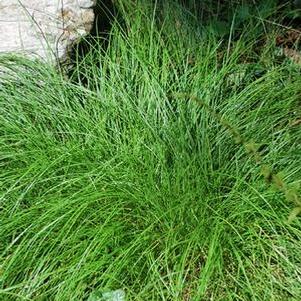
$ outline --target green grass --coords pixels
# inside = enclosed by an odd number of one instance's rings
[[[264,27],[253,19],[246,25],[239,39],[233,40],[234,32],[222,41],[210,25],[203,26],[180,6],[168,5],[152,14],[154,8],[141,5],[132,10],[121,6],[124,25],[113,24],[107,49],[103,50],[98,42],[84,58],[78,59],[71,78],[67,80],[49,66],[14,57],[0,57],[0,65],[11,69],[12,77],[0,85],[0,300],[87,300],[93,291],[124,288],[128,300],[213,301],[240,300],[301,300],[301,221],[299,217],[288,223],[287,218],[294,207],[283,194],[266,183],[260,173],[260,168],[210,112],[188,97],[180,97],[181,93],[194,95],[221,115],[247,139],[266,145],[262,161],[281,174],[287,185],[298,185],[301,178],[301,127],[293,123],[300,118],[301,79],[299,67],[288,61],[280,63],[274,58],[273,29]],[[265,45],[255,52],[255,37],[267,29]]]

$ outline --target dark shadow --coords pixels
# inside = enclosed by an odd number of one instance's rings
[[[117,14],[117,10],[113,3],[113,0],[98,0],[96,7],[94,8],[95,16],[95,20],[94,25],[91,31],[90,38],[93,39],[100,39],[104,42],[104,46],[108,45],[107,44],[106,42],[108,39],[108,35],[110,31],[112,25],[112,21],[116,18]]]
[[[95,18],[94,24],[91,31],[89,35],[80,41],[80,42],[73,46],[71,53],[71,64],[75,60],[82,58],[89,52],[93,44],[99,43],[105,50],[108,44],[108,37],[113,21],[117,15],[117,11],[114,5],[112,0],[98,0],[96,5],[94,9]]]
[[[108,46],[108,41],[109,35],[112,25],[112,23],[115,19],[117,15],[117,10],[113,3],[113,0],[97,0],[97,3],[94,9],[95,17],[94,24],[91,31],[89,35],[84,38],[78,43],[73,46],[70,52],[70,59],[67,63],[67,68],[61,67],[66,70],[66,72],[69,79],[76,81],[80,80],[81,84],[86,84],[86,80],[83,75],[81,75],[71,66],[76,66],[76,62],[81,61],[92,50],[94,45],[100,46],[102,50],[106,50]]]

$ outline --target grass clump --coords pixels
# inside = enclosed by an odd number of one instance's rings
[[[276,172],[281,171],[285,183],[298,188],[301,172],[299,115],[301,88],[300,68],[288,62],[279,63],[274,60],[274,45],[268,41],[259,53],[254,51],[253,31],[244,30],[238,39],[221,41],[208,24],[204,28],[181,6],[162,5],[159,9],[141,4],[133,10],[121,5],[124,27],[114,22],[106,51],[97,42],[84,58],[78,60],[69,81],[49,66],[11,57],[1,57],[1,66],[9,69],[12,76],[0,84],[0,300],[87,300],[95,290],[125,289],[128,300],[298,300],[301,294],[300,218],[287,223],[287,218],[294,207],[285,196],[265,183],[258,166],[233,139],[225,127],[211,113],[181,94],[193,95],[225,119],[249,141],[259,141],[261,161]]]

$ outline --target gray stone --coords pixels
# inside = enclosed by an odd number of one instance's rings
[[[80,38],[88,34],[93,26],[94,18],[93,6],[95,5],[96,0],[0,0],[0,53],[21,53],[31,57],[38,57],[49,62],[54,63],[58,60],[62,62],[67,59],[71,48]]]

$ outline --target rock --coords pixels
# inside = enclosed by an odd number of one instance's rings
[[[92,28],[94,20],[94,14],[93,7],[95,4],[96,0],[0,0],[0,53],[21,53],[31,57],[38,57],[51,63],[64,62],[68,57],[72,46],[82,37],[88,34]]]

